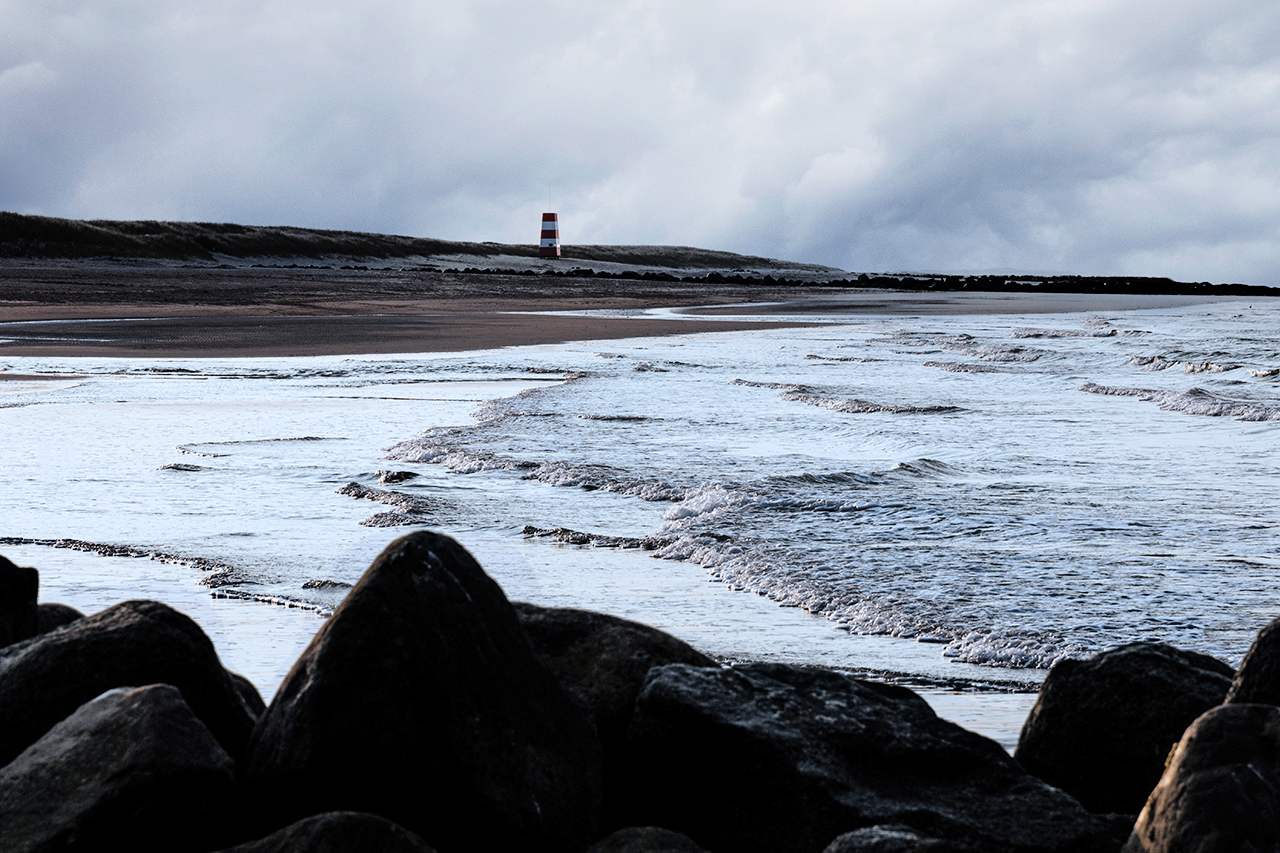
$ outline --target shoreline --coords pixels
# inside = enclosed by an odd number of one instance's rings
[[[64,331],[80,328],[82,340],[0,345],[0,357],[74,357],[185,358],[456,353],[513,346],[818,325],[844,315],[914,318],[924,316],[1087,313],[1169,308],[1215,302],[1249,302],[1243,297],[995,293],[907,293],[872,290],[831,292],[726,288],[690,294],[686,288],[648,286],[644,293],[626,293],[625,283],[612,282],[606,294],[597,281],[588,295],[571,295],[575,282],[551,284],[542,295],[498,296],[504,276],[472,276],[496,292],[446,293],[413,297],[362,292],[340,299],[319,287],[298,285],[293,305],[276,294],[273,301],[255,301],[243,292],[192,306],[173,301],[138,302],[123,298],[55,301],[73,294],[31,293],[32,301],[19,309],[0,301],[0,340],[21,321]],[[998,740],[1008,748],[1022,724],[1013,712],[996,707],[992,695],[1018,696],[1023,703],[1035,694],[954,693],[939,687],[948,717]],[[206,589],[192,583],[189,598],[215,602],[218,612],[243,614],[249,623],[283,622],[281,611],[254,609],[254,603],[212,598]],[[45,376],[12,364],[15,373],[0,372],[0,380],[42,381],[71,379],[72,375]],[[662,317],[604,316],[544,313],[556,311],[610,311],[624,314],[666,308]],[[712,319],[732,315],[788,317],[787,321]],[[877,637],[862,645],[892,642],[908,649],[912,641]],[[116,329],[116,341],[102,342],[103,329]],[[163,347],[161,331],[177,343]]]
[[[269,702],[291,666],[327,618],[316,611],[300,606],[218,595],[198,583],[199,570],[191,567],[188,578],[170,561],[109,556],[50,543],[32,543],[0,547],[0,554],[18,564],[36,567],[41,573],[41,600],[65,603],[89,615],[128,599],[147,598],[166,603],[195,620],[209,635],[225,667],[249,678]],[[1039,680],[1017,687],[999,678],[1009,671],[993,670],[991,684],[974,684],[969,673],[958,673],[955,683],[928,683],[928,679],[869,669],[850,672],[854,677],[904,685],[925,698],[939,716],[992,739],[1012,754],[1024,722],[1038,694]],[[876,649],[890,643],[911,644],[909,639],[853,635],[843,639],[862,646],[874,658]],[[830,668],[831,664],[817,659],[809,665]],[[735,664],[748,663],[748,659],[734,659]],[[1046,671],[1034,670],[1042,679]],[[696,646],[697,638],[686,638]]]
[[[81,357],[178,358],[368,355],[469,352],[507,347],[821,325],[845,316],[911,317],[1013,314],[1102,313],[1272,298],[1234,296],[928,291],[907,292],[859,288],[830,289],[762,284],[711,283],[695,286],[672,282],[387,270],[375,271],[134,268],[87,264],[77,267],[0,268],[0,357]]]

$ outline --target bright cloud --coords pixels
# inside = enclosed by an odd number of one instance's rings
[[[0,6],[0,209],[82,218],[190,219],[369,230],[457,239],[532,242],[547,198],[561,216],[564,242],[686,244],[825,263],[852,270],[1021,268],[1280,284],[1280,7],[1269,0],[1008,0],[946,0],[762,2],[427,0],[196,0],[11,0]]]

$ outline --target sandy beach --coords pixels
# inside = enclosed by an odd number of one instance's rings
[[[832,314],[923,316],[969,314],[1092,312],[1172,307],[1225,299],[1221,297],[1076,294],[892,292],[857,288],[724,284],[445,272],[432,270],[222,269],[85,263],[42,266],[28,263],[0,267],[0,354],[14,356],[212,357],[297,356],[458,352],[502,347],[806,325]],[[787,321],[733,320],[732,316],[782,315]],[[637,316],[654,308],[677,309],[678,316]]]

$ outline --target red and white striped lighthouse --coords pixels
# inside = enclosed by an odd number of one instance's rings
[[[560,257],[560,247],[558,221],[558,215],[554,213],[544,213],[542,217],[541,236],[539,250],[539,257]]]

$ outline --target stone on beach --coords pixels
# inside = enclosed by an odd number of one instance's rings
[[[176,686],[191,709],[233,758],[241,756],[256,722],[207,636],[189,617],[160,602],[131,599],[52,631],[0,649],[0,721],[0,765],[7,763],[86,702],[111,688],[161,683]]]
[[[1261,630],[1240,664],[1225,701],[1230,704],[1245,703],[1280,705],[1280,618],[1271,622]]]
[[[1162,773],[1167,756],[1188,725],[1202,713],[1222,702],[1231,684],[1232,668],[1214,658],[1156,643],[1135,643],[1101,653],[1088,660],[1063,660],[1054,666],[1046,678],[1036,702],[1022,730],[1014,758],[1028,771],[1073,795],[1091,811],[1137,814]]]
[[[651,667],[673,663],[717,667],[717,663],[677,638],[652,627],[610,615],[580,609],[543,607],[523,602],[512,603],[541,663],[556,677],[568,695],[587,712],[596,727],[604,752],[605,827],[619,826],[614,799],[626,774],[625,756],[627,732],[638,695]]]
[[[264,838],[227,848],[218,853],[372,853],[434,853],[433,849],[415,834],[380,816],[362,812],[328,812],[302,819]]]
[[[234,763],[192,711],[177,688],[156,683],[145,687],[112,689],[82,706],[0,770],[0,848],[11,853],[59,850],[173,850],[207,850],[213,807],[226,799],[234,782]]]
[[[36,635],[39,630],[39,610],[37,604],[39,574],[36,569],[17,566],[4,557],[0,557],[0,648]]]
[[[38,634],[43,634],[83,618],[85,614],[69,605],[58,603],[42,603],[38,604],[39,611]]]
[[[1180,739],[1160,780],[1143,810],[1122,853],[1237,853],[1241,851],[1272,851],[1280,849],[1280,706],[1256,704],[1229,704],[1210,710],[1193,722]]]
[[[743,853],[785,850],[818,853],[840,834],[866,826],[906,822],[931,836],[970,844],[984,851],[1116,851],[1131,824],[1092,815],[1071,797],[1023,771],[997,743],[938,718],[924,700],[906,688],[861,681],[836,673],[768,663],[715,670],[676,664],[653,669],[639,697],[629,737],[634,820],[682,831],[708,849]]]
[[[601,748],[592,724],[538,660],[510,602],[465,549],[448,537],[423,531],[398,539],[385,549],[314,638],[285,679],[254,734],[245,780],[257,798],[285,819],[336,809],[369,811],[387,817],[443,849],[582,850],[592,842],[598,825],[601,793]]]

